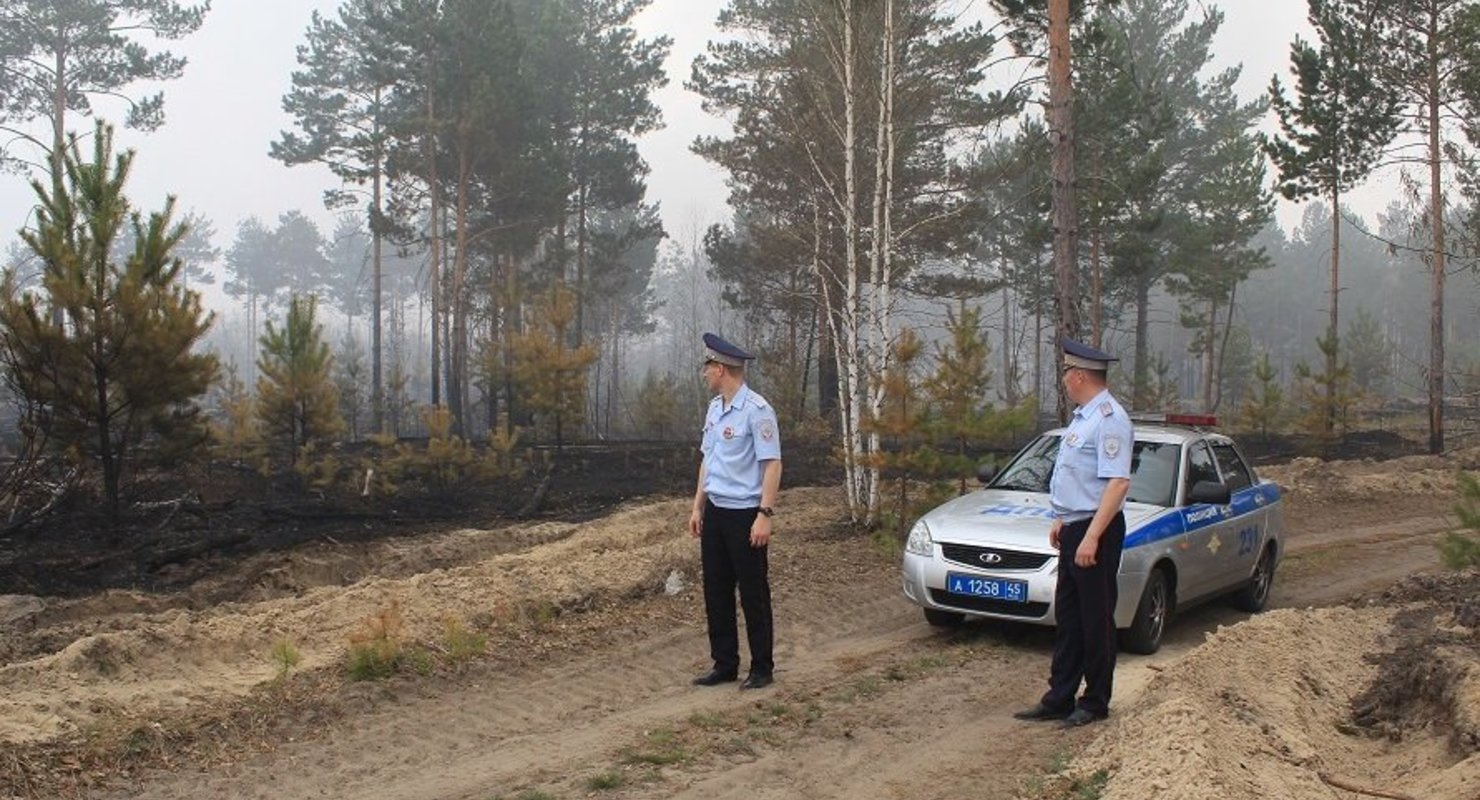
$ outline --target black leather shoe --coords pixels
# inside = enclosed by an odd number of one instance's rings
[[[737,673],[733,672],[726,672],[715,669],[696,677],[692,681],[692,685],[705,686],[714,686],[722,683],[733,682],[737,680]]]
[[[1060,725],[1064,728],[1072,728],[1079,727],[1103,720],[1107,715],[1096,714],[1082,708],[1076,708],[1073,712],[1063,719]]]
[[[1029,708],[1014,713],[1013,717],[1020,720],[1033,721],[1063,720],[1067,717],[1071,716],[1070,712],[1058,710],[1047,706],[1040,702]]]
[[[773,684],[773,675],[769,673],[750,673],[747,677],[740,685],[741,690],[759,689]]]

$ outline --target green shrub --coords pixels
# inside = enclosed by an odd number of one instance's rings
[[[270,651],[270,656],[273,662],[279,667],[279,680],[285,679],[291,670],[301,663],[301,654],[291,641],[285,637],[277,640],[273,645]]]
[[[469,629],[458,619],[450,617],[444,620],[443,641],[449,661],[460,662],[469,660],[485,653],[488,645],[488,636]]]
[[[1103,770],[1098,770],[1082,781],[1076,780],[1072,788],[1075,793],[1073,797],[1077,800],[1100,800],[1109,781],[1109,774]]]
[[[351,636],[348,654],[347,671],[352,680],[376,680],[388,677],[396,672],[403,658],[403,632],[404,624],[397,604],[392,604],[364,620],[361,629]]]
[[[626,779],[624,775],[615,771],[608,771],[593,776],[587,780],[586,784],[589,789],[600,791],[616,789],[621,787],[626,783]]]
[[[1438,543],[1443,563],[1451,569],[1463,569],[1480,566],[1480,541],[1475,535],[1461,532],[1450,532]],[[1480,531],[1480,479],[1468,472],[1459,472],[1458,479],[1460,502],[1454,507],[1463,527],[1471,531]]]
[[[1438,544],[1441,555],[1441,559],[1445,566],[1451,569],[1459,570],[1476,567],[1480,567],[1480,541],[1472,536],[1457,532],[1451,532],[1446,534]]]

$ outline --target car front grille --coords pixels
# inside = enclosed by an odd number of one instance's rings
[[[965,610],[1029,618],[1041,618],[1049,611],[1049,603],[1033,602],[1023,603],[976,597],[951,593],[938,589],[930,589],[931,600],[939,605],[952,607]]]
[[[1045,554],[946,543],[942,543],[942,553],[946,560],[980,569],[1005,570],[1035,570],[1041,568],[1053,556]],[[994,555],[997,560],[991,560]]]

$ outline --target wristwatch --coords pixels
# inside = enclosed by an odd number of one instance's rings
[[[774,513],[775,513],[773,507],[762,506],[758,508],[758,512],[762,515],[768,517],[773,517]]]

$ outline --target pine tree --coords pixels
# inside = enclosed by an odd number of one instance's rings
[[[1223,389],[1220,397],[1229,401],[1230,407],[1236,411],[1243,403],[1251,388],[1256,362],[1253,339],[1247,327],[1239,324],[1230,330],[1226,347],[1220,361]]]
[[[1178,409],[1181,401],[1181,390],[1179,382],[1173,372],[1171,363],[1163,353],[1157,353],[1149,360],[1148,369],[1149,379],[1145,390],[1144,405],[1136,405],[1137,410],[1145,409],[1170,412]]]
[[[262,440],[256,409],[256,399],[240,378],[235,364],[229,364],[226,369],[225,377],[218,387],[217,406],[219,416],[213,427],[215,441],[228,455],[231,460],[237,463],[254,462],[260,455]]]
[[[320,294],[331,284],[332,266],[325,252],[327,242],[317,224],[301,211],[295,209],[280,213],[277,227],[273,232],[271,258],[269,266],[271,285],[287,297],[282,299]]]
[[[522,402],[521,406],[534,414],[539,424],[554,436],[558,450],[563,448],[566,432],[579,427],[585,416],[587,369],[598,356],[590,346],[571,347],[567,344],[576,313],[575,298],[570,290],[557,286],[544,297],[535,310],[535,320],[530,330],[513,339],[514,375]]]
[[[1458,477],[1460,501],[1454,508],[1461,523],[1471,533],[1448,532],[1439,544],[1442,559],[1445,565],[1453,569],[1462,569],[1480,567],[1480,539],[1475,534],[1480,531],[1480,480],[1473,473],[1461,472]]]
[[[1301,429],[1309,435],[1318,447],[1325,448],[1335,443],[1344,434],[1353,421],[1352,415],[1360,394],[1352,385],[1352,371],[1349,362],[1332,357],[1332,352],[1338,350],[1338,343],[1332,335],[1317,338],[1317,347],[1325,358],[1324,364],[1336,364],[1335,369],[1327,368],[1318,372],[1303,362],[1296,365],[1296,375],[1299,381],[1297,392],[1303,411],[1298,420]]]
[[[1253,370],[1254,384],[1239,412],[1239,427],[1245,430],[1257,431],[1262,439],[1268,439],[1271,433],[1279,433],[1284,415],[1284,390],[1279,384],[1277,371],[1271,362],[1269,353],[1265,352]]]
[[[947,342],[935,347],[937,371],[924,382],[935,415],[941,438],[954,444],[959,453],[964,454],[967,442],[980,435],[990,414],[987,399],[992,373],[987,362],[991,355],[991,347],[981,332],[981,311],[965,306],[963,301],[960,311],[947,310]]]
[[[1177,275],[1200,316],[1200,329],[1217,331],[1219,311],[1231,307],[1232,287],[1260,263],[1247,242],[1271,209],[1268,194],[1261,181],[1263,159],[1250,132],[1263,108],[1257,103],[1240,103],[1234,88],[1241,68],[1210,71],[1214,41],[1224,17],[1213,7],[1181,0],[1125,0],[1097,10],[1082,37],[1087,57],[1079,59],[1083,83],[1098,96],[1084,98],[1088,148],[1085,179],[1091,203],[1085,217],[1090,229],[1092,276],[1100,275],[1104,287],[1089,293],[1096,301],[1090,313],[1101,313],[1101,303],[1131,305],[1135,319],[1131,395],[1135,408],[1151,408],[1157,390],[1150,330],[1151,298],[1168,279]],[[1205,367],[1204,392],[1211,394],[1221,336],[1209,333],[1200,340]]]
[[[1341,341],[1341,348],[1351,367],[1353,383],[1357,389],[1365,393],[1383,395],[1388,394],[1393,347],[1377,317],[1363,307],[1348,324],[1346,334]]]
[[[1288,99],[1277,75],[1270,84],[1271,104],[1278,116],[1283,135],[1267,139],[1264,147],[1280,171],[1279,190],[1290,201],[1316,196],[1328,199],[1332,210],[1328,339],[1333,343],[1326,351],[1325,375],[1334,375],[1338,371],[1339,331],[1341,196],[1365,180],[1399,129],[1399,105],[1396,93],[1377,79],[1372,67],[1381,54],[1369,32],[1363,30],[1357,4],[1348,0],[1308,0],[1310,21],[1320,41],[1319,49],[1297,37],[1291,48],[1291,70],[1296,78],[1296,99]],[[1331,396],[1321,406],[1332,413],[1338,402]],[[1328,438],[1336,421],[1329,417],[1322,424]]]
[[[1252,242],[1273,218],[1274,198],[1266,187],[1265,159],[1252,128],[1261,109],[1258,105],[1240,108],[1229,85],[1224,85],[1222,101],[1208,103],[1218,111],[1207,114],[1200,124],[1203,145],[1190,161],[1199,177],[1187,207],[1186,235],[1179,248],[1180,266],[1168,281],[1168,288],[1183,300],[1183,324],[1197,331],[1188,349],[1200,355],[1202,363],[1201,406],[1208,412],[1216,412],[1221,405],[1226,355],[1234,324],[1237,290],[1254,271],[1271,266],[1266,254]]]
[[[311,297],[292,297],[281,329],[268,320],[266,333],[260,339],[261,352],[257,365],[260,375],[257,385],[258,415],[266,439],[277,462],[295,465],[304,447],[326,445],[343,430],[338,394],[331,379],[333,361],[329,347],[322,339],[322,326],[315,322],[316,300]]]
[[[1442,453],[1444,446],[1444,403],[1446,363],[1445,284],[1449,268],[1446,180],[1446,167],[1463,158],[1463,149],[1447,139],[1450,128],[1446,123],[1458,101],[1462,100],[1466,67],[1476,59],[1474,0],[1347,0],[1355,6],[1355,15],[1364,21],[1364,32],[1372,33],[1375,58],[1365,65],[1375,76],[1377,86],[1399,98],[1401,131],[1423,139],[1424,155],[1409,158],[1427,170],[1426,261],[1430,272],[1429,357],[1427,372],[1430,453]]]
[[[1081,0],[994,0],[993,5],[1010,20],[1015,20],[1019,26],[1016,38],[1020,53],[1025,49],[1032,32],[1045,34],[1048,54],[1046,70],[1048,88],[1046,117],[1050,131],[1052,172],[1051,197],[1055,299],[1055,339],[1063,337],[1082,339],[1084,323],[1081,319],[1078,260],[1080,225],[1076,153],[1079,137],[1075,122],[1077,105],[1072,85],[1071,44],[1071,23],[1081,16],[1086,3]],[[1058,418],[1065,421],[1070,411],[1069,400],[1061,390],[1056,392]],[[1098,309],[1099,287],[1095,285],[1093,301]]]
[[[924,345],[912,329],[906,328],[900,332],[891,348],[890,366],[880,382],[883,395],[880,414],[864,417],[863,432],[882,439],[882,447],[874,452],[872,465],[885,481],[893,479],[897,492],[894,496],[894,508],[881,519],[902,541],[913,510],[909,497],[910,482],[921,479],[922,468],[933,473],[934,452],[925,441],[925,429],[929,408],[922,395],[917,375],[917,362],[924,351]]]
[[[956,479],[958,493],[965,493],[967,477],[975,473],[976,464],[969,454],[970,447],[999,439],[1003,434],[1015,428],[1025,429],[1031,425],[1031,417],[1024,414],[1022,409],[995,410],[988,398],[993,375],[989,366],[992,350],[981,329],[981,311],[963,305],[959,314],[948,310],[948,341],[935,347],[936,372],[923,381],[929,407],[929,436],[935,443],[949,446],[950,455],[940,454],[939,473],[930,477],[940,479]]]
[[[367,392],[365,391],[367,382],[364,351],[351,331],[346,330],[337,355],[334,359],[333,380],[339,399],[341,415],[346,424],[349,440],[356,441],[360,439],[362,423],[366,420]]]
[[[959,494],[966,494],[966,478],[976,470],[969,450],[999,438],[1004,427],[1010,427],[1014,420],[998,415],[989,400],[993,369],[989,367],[993,349],[981,330],[981,312],[962,304],[961,312],[946,311],[946,332],[949,337],[942,345],[935,346],[935,373],[925,379],[925,398],[929,405],[928,436],[934,444],[947,449],[938,456],[938,472],[934,479],[955,479]]]
[[[633,24],[636,17],[650,6],[653,0],[521,0],[515,5],[532,42],[525,61],[541,83],[540,112],[553,122],[550,131],[561,168],[564,214],[570,221],[560,223],[556,233],[556,270],[570,281],[576,294],[575,345],[581,345],[594,320],[587,319],[587,304],[605,297],[596,260],[593,216],[636,205],[643,198],[648,167],[637,148],[635,139],[662,126],[661,112],[651,95],[668,81],[663,65],[673,41],[668,36],[640,39]],[[567,226],[574,228],[574,248],[568,242]],[[573,275],[567,267],[572,248],[575,260]]]
[[[7,270],[0,295],[0,332],[4,333],[3,364],[16,391],[35,409],[32,423],[52,442],[82,455],[84,464],[100,464],[108,511],[116,520],[126,466],[136,463],[145,444],[155,444],[157,454],[187,455],[206,443],[197,400],[208,390],[219,368],[215,357],[193,352],[213,320],[202,310],[199,295],[182,287],[182,264],[172,253],[187,231],[172,221],[174,198],[146,220],[133,210],[123,190],[133,162],[132,150],[113,156],[111,128],[97,125],[91,162],[84,162],[74,140],[64,157],[65,187],[32,182],[41,203],[35,230],[22,232],[22,238],[43,264],[42,292],[21,289],[16,272]],[[132,226],[135,248],[121,264],[109,255],[126,222]]]
[[[348,186],[370,185],[370,197],[366,207],[366,222],[372,239],[371,272],[371,404],[374,429],[381,430],[383,405],[381,312],[383,265],[383,240],[390,227],[385,217],[384,193],[388,154],[388,113],[385,101],[391,76],[375,62],[373,49],[364,46],[366,19],[376,13],[376,0],[354,0],[340,7],[337,19],[327,20],[315,11],[297,56],[300,69],[292,74],[293,89],[283,98],[284,109],[294,117],[300,133],[285,132],[271,145],[270,156],[287,164],[322,163]],[[342,207],[356,202],[352,190],[339,190],[325,193],[325,206]]]
[[[993,268],[987,279],[1001,289],[1003,309],[1000,339],[1002,398],[1010,408],[1020,406],[1024,393],[1020,387],[1026,377],[1030,396],[1036,396],[1044,381],[1043,348],[1035,345],[1040,338],[1033,330],[1034,321],[1050,317],[1054,293],[1051,270],[1047,268],[1052,234],[1047,212],[1049,175],[1046,150],[1040,144],[1047,135],[1041,123],[1029,118],[1017,135],[983,150],[979,158],[989,179],[981,183],[979,204],[992,224],[984,231],[977,257]],[[1020,321],[1014,325],[1018,307],[1022,309]],[[1100,315],[1092,310],[1090,320],[1098,320]]]
[[[42,117],[50,121],[52,137],[48,150],[53,190],[59,190],[64,179],[68,112],[91,114],[91,98],[102,96],[123,97],[128,103],[127,126],[152,131],[163,123],[163,92],[135,99],[124,94],[125,88],[140,82],[159,82],[180,77],[187,62],[167,51],[150,52],[145,43],[180,39],[200,28],[210,2],[188,7],[172,0],[7,0],[0,8],[0,75],[0,129]],[[0,150],[0,162],[7,160]]]
[[[637,405],[640,428],[643,433],[665,441],[673,433],[678,418],[677,397],[677,378],[671,373],[664,373],[661,377],[653,370],[649,368],[638,394]]]
[[[273,231],[254,215],[239,220],[235,237],[224,255],[226,278],[222,288],[229,297],[244,302],[246,309],[246,339],[249,344],[257,339],[259,328],[259,310],[265,310],[268,298],[275,292],[275,280],[270,273],[274,249]]]
[[[653,317],[658,303],[651,286],[660,242],[665,236],[657,205],[639,204],[613,211],[596,209],[590,216],[585,255],[577,257],[584,265],[587,298],[584,322],[593,340],[604,353],[597,366],[597,375],[608,377],[593,383],[595,431],[605,434],[610,432],[626,364],[622,360],[625,340],[631,336],[651,333],[657,327]],[[776,398],[771,398],[778,408],[789,409]],[[576,324],[583,323],[579,312]]]
[[[414,403],[409,391],[411,376],[405,370],[399,359],[393,359],[385,379],[385,421],[387,430],[383,432],[393,436],[405,435],[409,424]]]
[[[406,443],[398,444],[394,457],[388,466],[392,473],[392,480],[398,482],[408,478],[418,481],[435,495],[446,496],[454,487],[479,473],[480,466],[477,454],[465,439],[453,433],[450,411],[444,407],[424,406],[420,412],[421,423],[428,433],[425,445]]]

